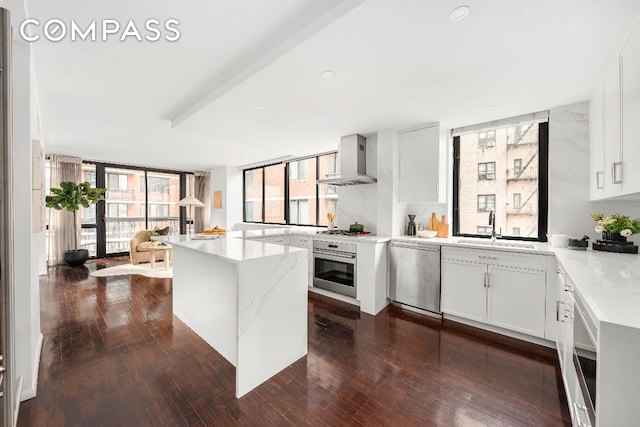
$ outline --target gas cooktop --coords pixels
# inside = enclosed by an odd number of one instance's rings
[[[371,232],[364,232],[366,231],[358,232],[354,232],[347,230],[334,229],[333,230],[329,230],[319,231],[317,234],[337,235],[344,236],[360,237],[367,236],[371,234]]]

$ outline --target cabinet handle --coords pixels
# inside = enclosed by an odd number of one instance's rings
[[[561,301],[557,301],[556,306],[556,320],[557,322],[561,322],[560,315],[560,306],[562,303]]]
[[[478,258],[483,259],[497,260],[497,257],[491,256],[482,255],[478,255]]]
[[[574,290],[572,286],[566,283],[563,283],[563,290],[566,292],[573,292]]]
[[[576,402],[574,402],[575,413],[577,425],[579,427],[590,427],[590,424],[589,424],[582,422],[581,418],[579,414],[579,411],[583,411],[586,417],[587,415],[588,417],[587,409],[585,406],[580,404]]]
[[[489,272],[485,272],[484,275],[484,286],[485,288],[489,288],[490,286],[490,279]]]
[[[597,172],[596,173],[596,188],[599,189],[604,189],[604,173],[603,171],[599,171]]]
[[[623,166],[622,162],[614,162],[611,167],[612,181],[613,184],[618,184],[622,183],[622,170]]]
[[[557,274],[561,274],[563,273],[562,269],[558,268],[556,268],[556,272]]]

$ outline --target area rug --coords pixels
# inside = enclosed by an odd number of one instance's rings
[[[164,268],[164,261],[160,262],[157,262],[155,268],[151,269],[150,264],[144,263],[135,265],[131,264],[124,264],[97,270],[91,273],[91,276],[98,277],[106,277],[122,275],[141,275],[154,278],[173,278],[173,268],[169,267],[166,271]]]

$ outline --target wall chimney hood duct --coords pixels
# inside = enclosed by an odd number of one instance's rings
[[[366,138],[360,135],[356,134],[352,135],[341,137],[338,153],[340,167],[338,176],[328,176],[323,179],[318,179],[318,183],[340,186],[366,184],[371,184],[377,182],[376,178],[366,175]]]

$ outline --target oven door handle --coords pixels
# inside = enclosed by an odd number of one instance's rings
[[[355,260],[356,256],[356,254],[347,254],[343,255],[330,252],[319,251],[317,250],[313,252],[314,254],[314,258],[320,258],[330,260],[338,261],[351,260]]]

